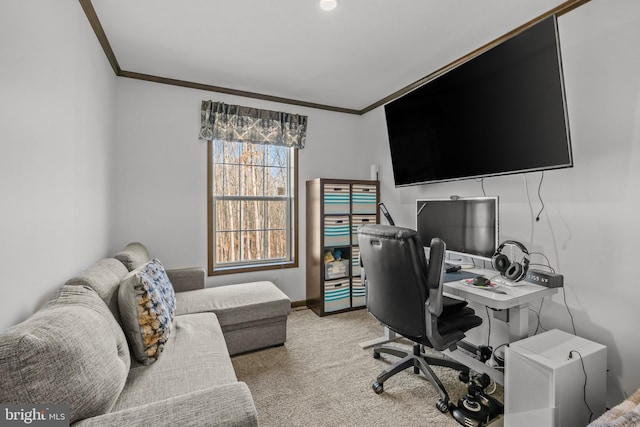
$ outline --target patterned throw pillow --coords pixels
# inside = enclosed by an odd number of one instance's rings
[[[136,359],[145,365],[149,365],[157,360],[168,339],[175,310],[175,292],[163,266],[158,259],[153,259],[128,274],[121,282],[118,295],[119,307],[124,331]]]

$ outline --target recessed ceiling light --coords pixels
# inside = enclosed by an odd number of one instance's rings
[[[320,0],[320,6],[323,10],[328,11],[335,9],[337,5],[337,0]]]

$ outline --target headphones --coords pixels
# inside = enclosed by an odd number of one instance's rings
[[[492,267],[508,280],[519,281],[525,278],[530,262],[528,258],[529,254],[528,250],[522,243],[511,240],[507,240],[500,245],[492,257],[491,260]],[[502,249],[507,245],[510,245],[518,247],[524,255],[523,259],[521,263],[515,262],[511,262],[507,256],[501,253]]]

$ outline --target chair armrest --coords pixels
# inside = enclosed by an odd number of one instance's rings
[[[205,283],[206,273],[204,269],[195,267],[197,268],[187,268],[167,270],[167,275],[173,286],[176,292],[181,292],[205,288]]]
[[[72,425],[76,427],[109,426],[128,426],[145,425],[157,427],[193,426],[214,427],[218,426],[233,427],[257,427],[257,412],[249,390],[245,383],[237,382],[189,393],[179,396],[82,420]]]

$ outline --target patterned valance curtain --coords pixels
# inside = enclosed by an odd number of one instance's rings
[[[210,140],[222,140],[274,145],[299,148],[304,148],[306,138],[307,116],[273,111],[209,101],[202,101],[201,112],[201,126],[199,139]]]

